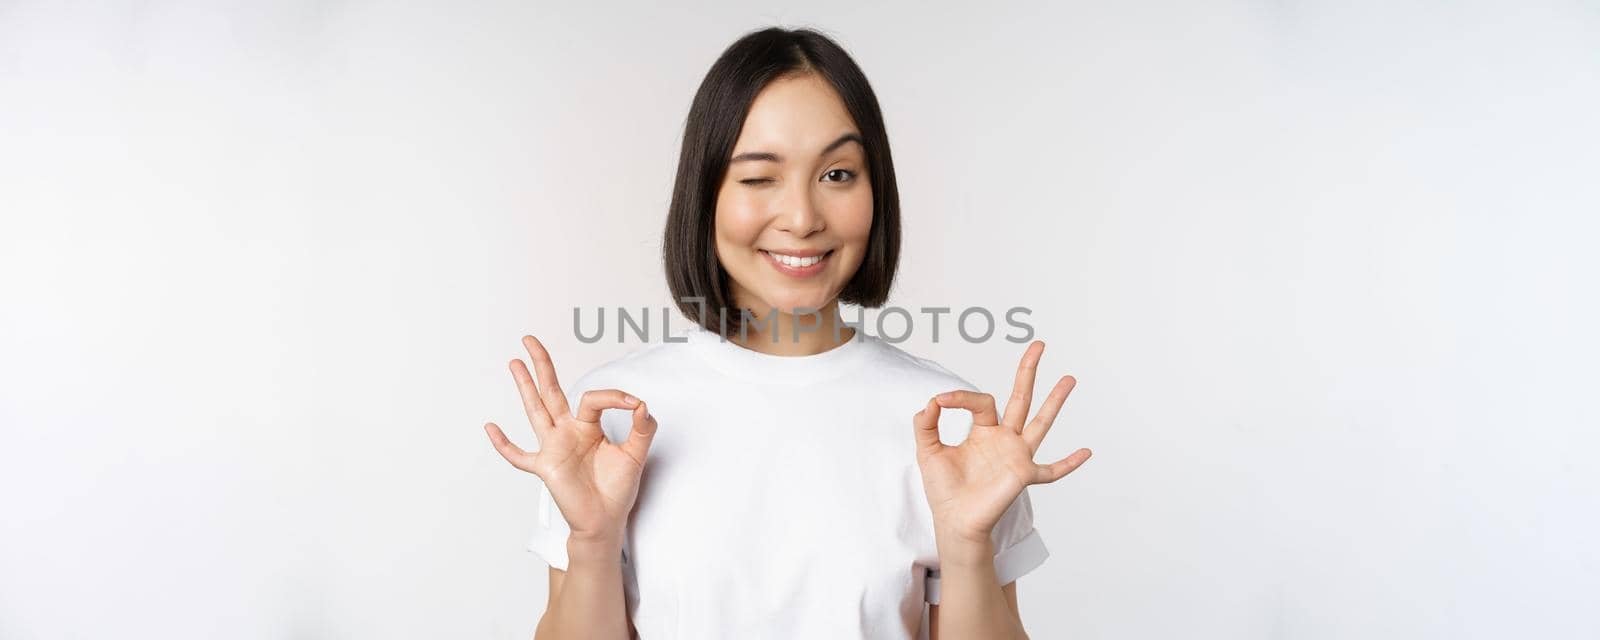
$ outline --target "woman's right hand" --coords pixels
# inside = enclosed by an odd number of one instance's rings
[[[528,453],[509,441],[500,428],[492,422],[484,426],[495,449],[515,467],[538,476],[544,482],[570,529],[572,539],[619,544],[637,494],[640,477],[657,424],[644,402],[616,389],[594,390],[583,393],[575,414],[570,410],[549,355],[540,342],[531,335],[522,338],[538,376],[537,386],[521,359],[513,359],[509,365],[540,446],[538,451]],[[629,409],[632,413],[632,430],[621,445],[608,441],[599,423],[603,408]]]

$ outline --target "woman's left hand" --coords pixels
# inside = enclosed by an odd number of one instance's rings
[[[1060,378],[1032,421],[1027,421],[1037,367],[1044,347],[1043,341],[1034,341],[1024,354],[1016,375],[1014,389],[1001,416],[997,415],[993,395],[961,390],[938,394],[914,418],[917,457],[939,544],[988,544],[993,527],[1027,485],[1051,483],[1067,475],[1088,460],[1092,452],[1085,448],[1049,465],[1035,464],[1033,457],[1076,381],[1071,375]],[[972,412],[974,423],[967,439],[957,446],[944,445],[939,439],[938,424],[941,408],[963,408]]]

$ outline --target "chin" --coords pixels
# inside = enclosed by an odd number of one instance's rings
[[[832,301],[831,297],[808,295],[796,295],[792,296],[781,296],[765,299],[762,303],[765,307],[753,310],[759,313],[765,312],[768,308],[774,308],[783,313],[795,313],[795,308],[801,308],[805,310],[819,310],[825,307]]]

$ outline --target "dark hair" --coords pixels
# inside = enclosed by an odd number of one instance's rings
[[[744,314],[733,306],[727,273],[716,256],[714,229],[716,199],[737,139],[755,96],[771,81],[791,74],[816,73],[836,90],[856,125],[863,140],[873,198],[873,218],[864,259],[838,297],[839,301],[869,307],[880,307],[887,299],[897,266],[900,238],[899,200],[886,130],[876,97],[861,69],[841,46],[816,30],[771,27],[746,34],[728,47],[712,65],[698,88],[687,117],[675,183],[663,239],[663,257],[669,289],[678,308],[691,320],[715,333],[725,317],[728,331],[739,331]]]

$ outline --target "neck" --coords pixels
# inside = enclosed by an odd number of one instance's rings
[[[853,338],[855,330],[844,323],[838,311],[838,304],[835,300],[814,314],[804,313],[798,315],[770,309],[750,309],[757,315],[752,319],[747,318],[744,333],[730,329],[727,340],[743,347],[766,354],[784,356],[803,356],[819,354],[837,347]]]

